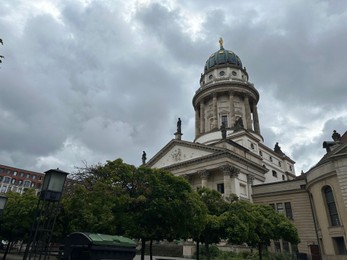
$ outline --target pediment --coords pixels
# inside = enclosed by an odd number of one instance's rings
[[[185,141],[172,140],[147,163],[147,166],[153,168],[161,168],[188,161],[192,160],[213,154],[213,153],[220,152],[220,148],[211,147],[207,145],[203,145]]]

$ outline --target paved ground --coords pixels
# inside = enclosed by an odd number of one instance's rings
[[[187,258],[181,258],[171,257],[167,257],[161,256],[163,257],[157,256],[153,256],[153,260],[188,260]],[[7,255],[6,260],[21,260],[23,259],[23,255],[20,255],[11,253]],[[140,255],[136,255],[134,259],[135,260],[140,260],[141,258],[141,256]],[[0,258],[1,260],[3,256],[3,252],[0,252]],[[145,256],[145,260],[149,260],[150,258],[149,256]],[[51,260],[56,260],[56,258],[52,257],[48,258]]]

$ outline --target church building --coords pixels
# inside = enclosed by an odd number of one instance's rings
[[[235,194],[241,199],[252,201],[252,185],[295,179],[294,161],[283,153],[277,142],[273,150],[265,145],[261,132],[257,106],[260,96],[254,85],[249,80],[249,76],[238,55],[231,51],[224,48],[222,39],[219,40],[220,48],[209,56],[205,64],[200,79],[200,85],[197,89],[192,101],[195,112],[195,139],[191,141],[182,140],[181,119],[177,123],[177,131],[173,139],[146,163],[147,167],[166,169],[178,176],[184,176],[195,189],[206,187],[217,190],[225,196]]]

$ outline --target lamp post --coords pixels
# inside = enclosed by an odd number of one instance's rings
[[[8,197],[4,195],[0,195],[0,215],[2,215],[4,209],[8,198],[6,198]]]
[[[43,183],[42,188],[39,194],[39,199],[37,207],[37,214],[32,227],[30,235],[23,258],[23,260],[29,259],[46,259],[48,254],[48,249],[52,235],[55,223],[56,218],[59,212],[60,205],[60,201],[63,191],[66,178],[69,173],[62,171],[58,168],[59,169],[52,169],[45,172],[45,177]]]

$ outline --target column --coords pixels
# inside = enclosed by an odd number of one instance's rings
[[[200,103],[200,134],[204,133],[205,131],[205,118],[204,107],[204,103],[203,99]]]
[[[233,92],[230,91],[229,93],[229,97],[230,113],[230,125],[228,126],[233,127],[235,123],[235,115],[234,100],[234,96]]]
[[[210,130],[217,129],[219,128],[218,123],[218,118],[217,103],[217,95],[215,92],[213,95],[213,111],[214,121],[213,119],[214,123],[213,121],[214,126],[213,124],[213,129]]]
[[[252,128],[251,115],[251,111],[250,106],[249,99],[246,95],[244,98],[245,111],[246,115],[244,116],[246,116],[246,120],[245,127],[247,130],[253,130]]]
[[[204,171],[199,171],[199,173],[201,177],[201,187],[208,187],[208,180],[209,172],[206,170],[202,170]]]
[[[254,202],[252,200],[252,187],[254,180],[254,175],[250,174],[247,174],[247,180],[248,196],[250,200],[250,202]]]
[[[231,181],[230,177],[231,175],[230,166],[226,165],[222,165],[224,166],[220,166],[219,168],[222,172],[223,173],[224,191],[225,196],[229,196],[231,193],[232,188],[231,187]]]
[[[239,190],[239,183],[238,179],[237,179],[240,172],[240,169],[236,168],[237,167],[232,166],[230,170],[231,171],[231,175],[229,176],[231,176],[232,192],[233,193],[239,196],[240,191]]]
[[[253,107],[253,115],[254,127],[254,131],[260,135],[260,127],[258,114],[257,110],[257,106],[254,102]]]
[[[197,137],[200,133],[200,117],[198,108],[196,108],[195,111],[195,134]]]

